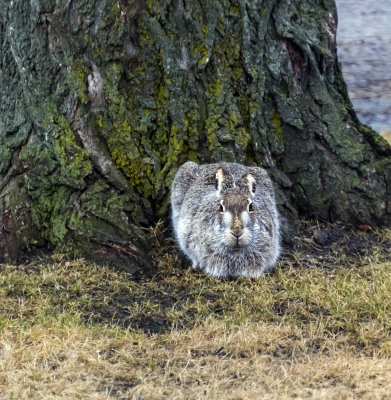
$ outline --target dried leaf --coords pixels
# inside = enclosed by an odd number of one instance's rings
[[[373,229],[370,225],[362,224],[364,225],[360,225],[359,224],[358,229],[364,232],[372,232],[373,230]]]

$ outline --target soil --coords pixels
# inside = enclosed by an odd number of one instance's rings
[[[300,237],[296,241],[292,249],[287,249],[287,257],[291,257],[294,252],[301,254],[305,260],[311,260],[310,265],[328,269],[334,269],[337,267],[345,267],[342,259],[345,259],[347,265],[361,260],[377,248],[380,248],[386,258],[391,256],[391,242],[383,240],[377,235],[375,229],[368,225],[363,225],[356,227],[345,225],[339,222],[335,224],[307,221],[301,222]],[[317,233],[321,232],[322,240],[318,240]],[[335,263],[338,259],[338,264]]]

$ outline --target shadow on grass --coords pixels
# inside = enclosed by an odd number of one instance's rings
[[[390,234],[384,235],[367,226],[356,229],[338,224],[322,224],[318,222],[303,222],[294,245],[285,249],[278,266],[269,274],[257,279],[217,279],[188,268],[188,262],[178,253],[171,240],[157,245],[159,250],[152,261],[154,274],[148,275],[133,275],[107,267],[101,267],[79,260],[67,261],[55,255],[49,259],[35,259],[29,263],[11,267],[3,284],[3,294],[10,301],[3,304],[3,313],[16,317],[40,310],[55,316],[65,312],[79,315],[84,324],[109,325],[156,334],[193,327],[211,316],[238,324],[247,320],[259,320],[277,322],[291,314],[292,302],[303,301],[300,291],[306,291],[305,282],[299,282],[303,269],[315,269],[330,274],[345,267],[358,269],[375,260],[391,260]],[[306,299],[302,309],[294,315],[295,321],[307,321],[309,313],[321,313],[326,319],[331,312],[320,304],[308,304],[312,299]],[[22,310],[17,307],[16,301],[29,305]],[[290,294],[282,281],[289,278]],[[283,278],[288,269],[292,272]]]

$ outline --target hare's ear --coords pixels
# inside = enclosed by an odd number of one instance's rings
[[[252,198],[253,197],[254,197],[256,189],[256,182],[255,178],[251,173],[247,173],[242,176],[238,181],[238,186],[243,190],[250,192]]]
[[[226,189],[232,187],[233,187],[233,178],[231,174],[223,168],[219,168],[216,174],[216,178],[215,182],[216,192],[217,197],[220,198],[221,196],[221,192]]]

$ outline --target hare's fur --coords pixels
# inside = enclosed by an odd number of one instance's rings
[[[172,217],[174,232],[180,248],[192,262],[194,267],[198,266],[211,275],[218,277],[233,276],[258,277],[276,264],[280,252],[279,229],[279,217],[276,207],[273,186],[265,170],[257,167],[248,167],[234,163],[226,163],[199,165],[193,162],[187,162],[179,168],[172,185],[171,196]]]

